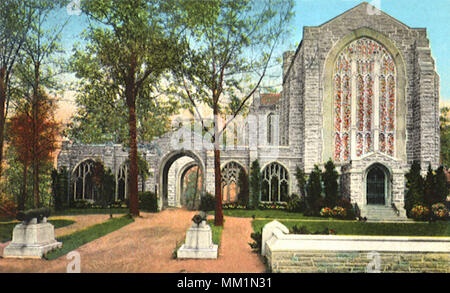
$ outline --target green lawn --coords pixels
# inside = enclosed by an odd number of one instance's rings
[[[49,260],[55,259],[71,251],[72,251],[85,244],[101,237],[119,229],[135,221],[127,215],[124,216],[110,219],[108,221],[88,227],[88,228],[66,235],[56,238],[63,243],[63,248],[52,251],[45,255],[45,258]]]
[[[0,243],[3,242],[10,241],[12,238],[12,234],[14,227],[20,222],[18,221],[11,221],[7,222],[0,222]],[[47,221],[54,225],[55,229],[73,224],[76,222],[72,220],[60,219],[55,219]]]
[[[256,218],[281,219],[325,219],[320,217],[309,217],[305,216],[301,213],[296,213],[290,212],[283,210],[258,210],[236,209],[224,209],[222,213],[226,216],[236,217],[249,218],[255,217]]]
[[[209,224],[212,230],[212,240],[214,244],[220,245],[222,232],[223,231],[223,227],[219,226],[215,226],[214,224],[214,220],[208,220],[208,224]]]
[[[446,221],[409,223],[372,223],[351,221],[301,221],[303,220],[293,221],[281,220],[280,222],[290,229],[295,225],[300,226],[305,226],[310,232],[323,231],[325,228],[334,229],[337,235],[369,235],[392,236],[450,236],[450,222]],[[255,232],[260,231],[264,225],[270,222],[270,220],[255,220],[251,222]]]

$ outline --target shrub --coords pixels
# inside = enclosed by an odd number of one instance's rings
[[[432,208],[433,217],[439,219],[444,219],[448,217],[449,216],[449,212],[445,205],[442,203],[437,203],[433,205]]]
[[[338,206],[337,206],[333,208],[332,212],[334,217],[341,218],[345,218],[347,215],[347,210],[345,208]]]
[[[261,186],[261,177],[262,177],[260,169],[259,161],[255,160],[251,165],[251,167],[249,179],[249,207],[252,209],[257,209],[259,205]]]
[[[325,165],[325,171],[322,175],[322,182],[323,182],[325,198],[328,206],[335,206],[338,199],[338,180],[339,176],[337,172],[334,164],[330,158]]]
[[[154,192],[146,191],[148,192],[139,192],[139,201],[140,199],[139,205],[141,209],[147,211],[152,212],[156,212],[158,211],[158,207],[156,194],[152,193]]]
[[[15,218],[17,214],[17,206],[13,201],[9,199],[5,196],[2,196],[0,193],[0,219]]]
[[[249,184],[248,175],[246,174],[244,169],[241,169],[239,173],[238,180],[238,189],[239,187],[238,199],[239,205],[247,207],[249,204]]]
[[[251,243],[249,243],[250,246],[254,252],[256,252],[260,253],[262,248],[262,236],[261,232],[251,233],[251,237],[254,241]]]
[[[320,210],[320,216],[325,217],[332,217],[333,215],[333,210],[328,207],[325,207]]]
[[[92,208],[93,206],[94,205],[90,202],[86,200],[77,200],[73,202],[72,207],[77,209],[81,209]]]
[[[424,219],[428,217],[430,213],[430,210],[426,207],[422,205],[415,205],[411,210],[410,214],[412,218],[419,219]]]
[[[296,169],[295,177],[297,181],[297,185],[299,189],[299,193],[301,197],[303,197],[305,196],[306,178],[305,174],[301,168],[297,166]]]
[[[311,233],[307,228],[306,226],[299,226],[295,225],[291,228],[290,233],[295,234],[311,234]]]
[[[405,196],[405,203],[404,207],[408,213],[408,217],[410,212],[415,205],[422,205],[424,200],[423,196],[424,190],[424,181],[420,173],[421,169],[420,163],[415,160],[411,166],[410,170],[405,176],[407,181],[406,184],[408,190]]]
[[[322,189],[321,178],[322,174],[321,171],[317,165],[315,165],[314,168],[309,177],[308,184],[306,188],[307,190],[307,194],[306,198],[309,208],[313,210],[313,214],[319,211],[320,209],[319,207],[315,205],[317,200],[321,198]]]
[[[283,202],[266,202],[262,203],[259,203],[258,208],[262,210],[285,210],[287,207],[287,203]]]
[[[208,193],[204,195],[203,195],[200,200],[199,210],[207,212],[207,211],[211,211],[215,210],[216,206],[216,200],[214,196],[209,193]]]
[[[306,201],[302,198],[298,197],[298,195],[294,194],[292,194],[287,204],[286,209],[290,212],[298,212],[296,213],[304,212],[306,209]]]

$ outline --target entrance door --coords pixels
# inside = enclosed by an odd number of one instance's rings
[[[366,193],[367,195],[367,204],[381,205],[385,205],[385,174],[381,168],[376,166],[370,170],[367,176],[367,185],[366,183],[367,189]]]

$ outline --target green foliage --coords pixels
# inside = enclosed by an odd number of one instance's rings
[[[440,136],[441,142],[440,140],[441,150],[440,148],[441,159],[442,165],[448,168],[450,167],[450,118],[449,120],[450,114],[450,108],[448,107],[443,107],[445,108],[441,108],[440,123]]]
[[[249,182],[250,186],[249,190],[250,198],[249,205],[251,209],[257,209],[259,206],[261,187],[262,175],[260,169],[260,165],[258,160],[256,160],[252,162],[250,170],[250,175]]]
[[[297,165],[296,170],[295,177],[297,181],[297,185],[299,190],[299,194],[301,197],[305,197],[306,177],[306,176],[302,169],[298,166]]]
[[[447,180],[446,175],[444,171],[444,168],[445,167],[441,166],[436,170],[435,175],[435,203],[441,203],[445,202],[449,192],[447,184]]]
[[[155,194],[152,192],[140,192],[139,195],[140,202],[139,205],[142,210],[150,212],[158,212],[158,207],[156,194]]]
[[[238,182],[237,184],[239,192],[237,196],[239,205],[247,207],[249,204],[249,181],[248,176],[245,171],[244,169],[240,169],[239,175],[238,178]]]
[[[321,179],[322,173],[318,165],[315,165],[314,168],[309,177],[308,183],[306,189],[307,191],[306,200],[308,204],[309,210],[315,213],[316,213],[323,207],[322,204],[319,204],[319,200],[322,200],[322,190]]]
[[[186,188],[184,192],[185,202],[186,200],[185,204],[188,210],[195,210],[198,208],[199,202],[199,181],[200,173],[199,175],[200,169],[197,167],[193,167],[196,169],[190,169],[187,174],[185,178],[185,184]]]
[[[300,198],[298,195],[294,194],[292,194],[288,201],[286,210],[287,209],[290,212],[302,213],[306,211],[307,208],[306,201],[304,198]]]
[[[409,216],[409,213],[414,206],[423,204],[424,200],[423,196],[424,190],[424,184],[423,179],[420,173],[421,169],[420,163],[418,161],[414,161],[411,167],[409,172],[405,175],[406,179],[406,183],[407,191],[405,197],[405,209]]]
[[[255,233],[251,233],[251,237],[253,240],[253,242],[251,243],[249,243],[249,245],[252,249],[254,252],[259,253],[261,252],[262,246],[262,234],[261,232],[257,232]]]
[[[431,205],[435,203],[436,201],[435,179],[435,178],[431,165],[429,165],[428,168],[426,176],[424,182],[424,204],[429,208],[431,208]]]
[[[59,172],[55,169],[51,172],[52,184],[52,192],[51,192],[53,200],[53,205],[56,211],[60,211],[64,208],[69,206],[69,203],[67,201],[67,194],[69,186],[68,175],[69,175],[66,167],[63,167]]]
[[[337,170],[336,172],[335,166],[332,160],[330,158],[325,165],[325,171],[322,175],[322,178],[324,189],[325,198],[328,206],[333,207],[336,203],[338,199],[338,180],[339,176]]]
[[[335,235],[337,234],[336,231],[327,227],[326,226],[323,230],[319,230],[313,233],[311,232],[310,231],[307,226],[302,225],[296,226],[298,225],[291,226],[290,233],[295,234],[307,234],[326,235]]]
[[[216,198],[212,195],[209,193],[207,193],[203,195],[200,200],[199,210],[202,211],[209,212],[207,211],[212,211],[216,209]]]

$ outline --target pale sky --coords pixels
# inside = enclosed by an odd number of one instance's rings
[[[450,106],[450,12],[450,0],[435,0],[431,1],[417,0],[375,0],[367,2],[379,8],[393,17],[411,27],[427,28],[428,35],[432,48],[432,52],[441,81],[441,104]],[[295,0],[295,16],[292,22],[293,26],[292,37],[287,39],[280,47],[279,52],[295,49],[302,39],[303,26],[317,26],[365,1],[357,0]],[[77,42],[82,42],[79,35],[86,26],[87,22],[86,17],[82,15],[71,15],[69,22],[63,33],[62,42],[69,56],[72,51],[73,45]],[[67,92],[61,103],[58,112],[58,117],[66,121],[76,109],[73,100],[73,92]],[[55,23],[64,19],[69,15],[65,9],[54,19]],[[280,80],[269,80],[268,84],[280,84]],[[281,72],[281,65],[279,71]]]

